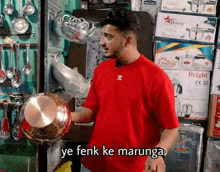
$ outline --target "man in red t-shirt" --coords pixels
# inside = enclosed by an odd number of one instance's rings
[[[175,113],[174,102],[174,93],[172,84],[165,72],[137,51],[137,43],[139,27],[136,15],[131,11],[120,9],[115,9],[109,11],[100,23],[102,27],[100,44],[103,48],[105,55],[109,59],[101,63],[94,71],[92,84],[84,106],[84,110],[77,112],[71,112],[72,122],[90,122],[94,121],[94,125],[92,129],[88,146],[88,150],[96,150],[93,155],[87,155],[82,158],[82,166],[85,171],[100,172],[145,172],[150,171],[165,172],[164,155],[172,146],[177,137],[178,133],[179,122]]]

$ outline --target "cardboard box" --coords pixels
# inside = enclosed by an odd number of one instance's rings
[[[180,70],[186,70],[207,71],[212,71],[213,67],[213,55],[214,45],[209,45],[195,44],[187,43],[167,42],[164,41],[162,42],[157,41],[155,44],[154,50],[155,58],[154,62],[163,69]]]
[[[207,136],[210,137],[220,137],[220,96],[218,95],[211,95],[210,101],[209,114],[208,125],[207,132]]]
[[[208,112],[209,95],[210,77],[210,72],[208,71],[192,71],[170,70],[164,70],[165,72],[169,77],[172,82],[174,87],[175,103],[175,110],[177,115],[180,119],[199,120],[207,120]]]
[[[174,41],[180,41],[201,43],[205,43],[214,44],[217,22],[217,18],[215,17],[196,16],[194,15],[185,15],[181,14],[165,13],[159,12],[157,18],[155,37],[159,40]]]
[[[220,95],[220,49],[217,49],[216,54],[214,66],[212,79],[211,88],[211,94],[215,94]]]
[[[162,1],[161,10],[163,11],[178,12],[182,13],[206,15],[210,15],[215,16],[216,14],[216,12],[217,0],[207,1],[209,2],[205,1],[204,2],[197,0],[164,0]]]

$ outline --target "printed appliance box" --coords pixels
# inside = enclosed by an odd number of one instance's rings
[[[174,89],[175,103],[175,110],[178,117],[182,119],[201,120],[207,120],[208,112],[209,95],[210,77],[210,72],[208,71],[192,71],[172,70],[164,70],[169,77],[173,84]]]
[[[210,137],[220,137],[220,96],[216,95],[211,95],[210,101],[209,116],[208,125],[207,136]]]
[[[161,5],[161,0],[152,0],[154,1],[150,0],[142,0],[141,11],[145,11],[149,13],[153,19],[157,17],[156,16],[158,10]]]
[[[199,172],[200,170],[202,154],[203,143],[202,142],[203,137],[204,129],[203,127],[190,124],[181,124],[178,130],[179,133],[177,138],[171,149],[168,153],[165,160],[166,170],[166,172]]]
[[[216,138],[208,138],[206,151],[204,164],[204,168],[203,172],[220,172],[220,140]]]
[[[161,10],[164,11],[176,12],[187,13],[197,14],[206,15],[211,15],[215,16],[216,14],[216,12],[217,0],[207,0],[209,1],[201,0],[164,0],[162,1]]]
[[[193,42],[206,43],[213,44],[215,40],[216,27],[217,23],[217,18],[215,17],[198,16],[192,15],[175,14],[171,13],[165,13],[159,12],[157,18],[155,37],[158,39],[165,40],[169,41],[174,40],[189,42],[189,41]]]
[[[185,70],[208,71],[212,71],[213,65],[213,53],[214,45],[207,45],[195,44],[187,43],[167,42],[156,42],[155,45],[154,49],[155,57],[155,63],[163,69]]]
[[[214,66],[212,79],[211,88],[211,94],[215,94],[220,95],[220,49],[217,49],[216,54]]]

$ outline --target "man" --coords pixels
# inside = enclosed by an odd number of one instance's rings
[[[77,122],[88,122],[95,121],[88,145],[88,148],[99,148],[99,155],[85,156],[82,159],[82,168],[86,172],[90,171],[95,172],[145,172],[150,171],[165,172],[164,156],[158,156],[155,160],[150,156],[143,156],[143,154],[126,154],[131,148],[141,150],[157,148],[163,148],[166,152],[171,148],[178,135],[179,122],[175,113],[174,102],[174,93],[172,84],[167,75],[156,65],[137,51],[137,42],[139,27],[137,18],[133,12],[119,9],[109,11],[100,23],[102,27],[102,36],[100,43],[104,50],[105,56],[110,59],[103,62],[94,70],[93,79],[90,90],[84,105],[85,109],[81,111],[72,113],[72,121]],[[105,149],[113,149],[111,153]],[[119,152],[120,149],[125,152]]]

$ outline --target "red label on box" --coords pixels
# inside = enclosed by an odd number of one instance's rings
[[[214,126],[213,135],[219,137],[220,135],[220,97],[217,97],[216,109],[215,113],[215,117]]]

